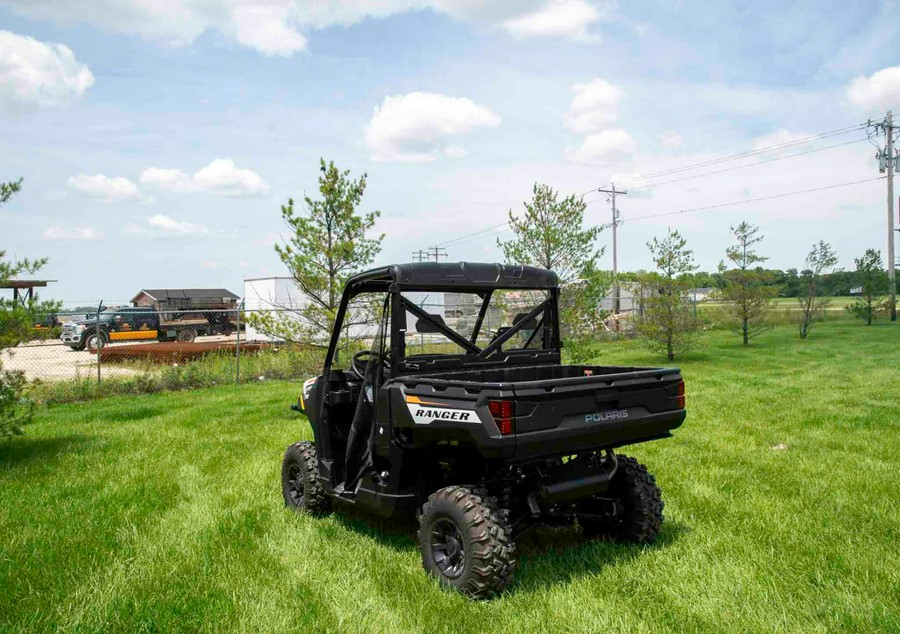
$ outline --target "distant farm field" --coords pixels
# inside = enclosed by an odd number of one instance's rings
[[[0,632],[556,632],[900,632],[900,324],[839,321],[818,324],[808,341],[799,341],[793,327],[779,326],[742,348],[736,335],[720,330],[705,334],[704,347],[678,360],[688,384],[688,419],[673,438],[624,449],[650,466],[663,490],[666,518],[660,539],[651,548],[584,541],[576,530],[535,532],[522,538],[516,580],[502,598],[474,603],[440,588],[424,575],[408,526],[387,526],[360,518],[299,516],[283,509],[279,487],[280,458],[286,444],[312,435],[306,420],[289,410],[300,385],[272,382],[54,406],[41,411],[25,437],[0,444]],[[660,360],[627,341],[603,345],[598,361],[613,364],[660,365]]]

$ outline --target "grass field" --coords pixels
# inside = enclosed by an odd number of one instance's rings
[[[688,384],[688,420],[672,439],[629,448],[657,475],[667,506],[663,534],[651,548],[583,541],[575,531],[540,531],[522,537],[516,583],[498,600],[476,603],[442,590],[423,573],[409,530],[336,515],[314,520],[284,510],[279,491],[280,458],[286,444],[312,435],[304,419],[288,410],[299,385],[272,382],[54,406],[42,412],[25,436],[0,446],[0,632],[172,632],[176,631],[309,632],[900,632],[900,424],[900,327],[882,322],[870,328],[851,322],[830,322],[816,327],[808,341],[799,341],[792,327],[778,327],[742,350],[736,336],[719,330],[708,334],[704,348],[679,360]],[[605,345],[599,359],[605,363],[660,364],[630,341]]]

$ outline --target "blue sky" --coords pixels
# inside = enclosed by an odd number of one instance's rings
[[[126,300],[143,287],[224,286],[241,293],[243,278],[286,273],[271,248],[282,229],[278,207],[288,198],[314,192],[319,156],[370,179],[363,210],[379,209],[385,240],[378,263],[409,260],[411,252],[503,223],[510,208],[518,212],[536,180],[576,195],[614,180],[631,187],[779,158],[769,163],[633,191],[621,200],[620,269],[650,268],[646,242],[671,226],[684,232],[701,268],[712,270],[724,255],[729,226],[745,219],[760,225],[766,238],[760,248],[774,267],[800,267],[810,244],[822,238],[836,246],[845,269],[868,246],[886,250],[885,182],[879,181],[772,200],[637,220],[646,216],[879,177],[873,149],[861,129],[668,178],[650,174],[851,126],[900,108],[900,34],[894,2],[722,3],[614,3],[573,0],[498,1],[389,0],[367,3],[278,0],[170,0],[166,3],[98,0],[84,8],[63,0],[0,0],[0,179],[26,178],[23,191],[0,210],[0,248],[19,256],[49,255],[46,277],[60,280],[48,293],[69,302]],[[497,239],[509,236],[500,229],[448,244],[451,260],[498,260]],[[599,195],[588,194],[588,222],[609,222],[609,206]],[[611,267],[608,249],[601,266]]]

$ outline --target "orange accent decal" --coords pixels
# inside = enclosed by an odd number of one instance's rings
[[[412,395],[406,395],[406,402],[414,404],[426,405],[445,406],[446,404],[442,403],[432,402],[423,400],[416,396]]]

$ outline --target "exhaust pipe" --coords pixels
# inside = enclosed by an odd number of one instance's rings
[[[605,492],[616,472],[618,464],[615,456],[611,449],[606,450],[607,460],[601,470],[581,477],[577,477],[556,482],[539,484],[528,497],[529,506],[533,516],[538,505],[537,500],[549,504],[582,498]]]

